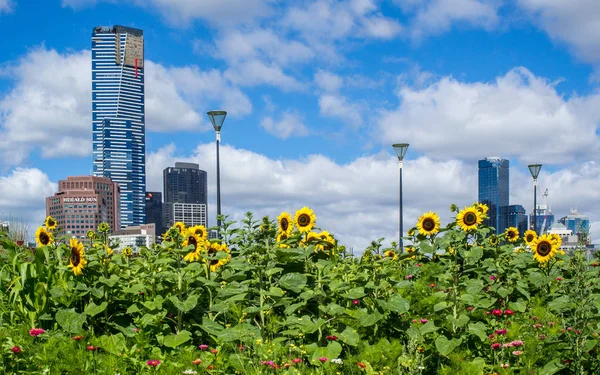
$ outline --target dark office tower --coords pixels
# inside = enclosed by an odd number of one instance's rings
[[[528,220],[525,208],[521,205],[509,205],[508,208],[508,220],[507,227],[514,227],[518,229],[520,236],[524,236],[523,235],[527,229],[528,224]]]
[[[140,225],[145,223],[145,201],[146,185],[145,162],[145,147],[144,42],[142,30],[121,26],[101,26],[93,28],[92,39],[91,73],[92,77],[92,113],[93,175],[99,177],[108,177],[120,185],[120,221],[121,227]]]
[[[174,222],[181,221],[190,226],[200,224],[207,226],[207,173],[199,169],[199,165],[194,163],[186,163],[176,162],[174,167],[169,167],[163,170],[164,199],[163,214],[164,223],[166,227],[172,226]]]
[[[489,208],[488,214],[489,218],[483,223],[495,228],[497,234],[504,233],[508,223],[509,189],[509,160],[493,157],[489,157],[478,162],[479,169],[478,178],[478,202],[486,204]]]
[[[165,231],[163,226],[162,207],[162,192],[146,192],[145,204],[146,214],[146,224],[155,224],[155,231],[157,235],[162,235]]]

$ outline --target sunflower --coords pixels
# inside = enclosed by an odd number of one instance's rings
[[[440,225],[440,220],[439,216],[435,213],[430,211],[424,214],[419,218],[416,226],[420,233],[426,235],[431,235],[435,234],[439,231]]]
[[[185,224],[182,222],[176,222],[173,226],[177,228],[179,231],[179,232],[183,234],[185,232],[186,228]]]
[[[90,239],[95,239],[96,237],[96,232],[95,232],[91,230],[88,230],[86,236]]]
[[[562,244],[562,238],[557,234],[553,233],[549,235],[554,243],[555,243],[557,248],[559,248]]]
[[[202,225],[197,225],[190,228],[190,230],[195,234],[202,240],[203,240],[207,239],[208,235],[206,228]]]
[[[316,216],[312,210],[305,206],[301,210],[296,211],[294,220],[296,226],[300,232],[310,232],[314,228],[316,221]]]
[[[497,236],[495,235],[491,235],[488,239],[489,244],[493,246],[497,246],[499,242],[499,240]]]
[[[482,223],[483,219],[481,215],[478,210],[474,207],[466,207],[458,213],[456,218],[458,226],[464,231],[469,231],[477,228],[478,225]]]
[[[222,266],[230,261],[231,257],[230,252],[226,244],[220,244],[216,242],[210,242],[206,244],[205,249],[207,256],[205,260],[209,263],[211,273],[215,271]],[[225,256],[219,256],[219,252],[225,253]]]
[[[39,247],[48,245],[52,244],[54,240],[53,237],[52,233],[47,230],[42,226],[37,228],[37,230],[35,234],[35,239],[38,246]]]
[[[318,233],[312,231],[307,234],[306,239],[301,241],[300,244],[303,246],[315,245],[315,251],[321,250],[321,248],[318,244],[320,238]]]
[[[131,257],[133,253],[133,252],[132,248],[128,246],[129,247],[125,247],[122,252],[124,256],[129,257]]]
[[[535,231],[531,230],[527,230],[524,234],[524,236],[523,238],[525,242],[527,245],[531,245],[533,241],[537,238],[537,235]]]
[[[484,215],[488,213],[489,207],[484,203],[475,203],[473,206],[477,209],[480,214]]]
[[[557,254],[558,248],[557,243],[553,240],[552,235],[545,234],[534,239],[531,245],[534,257],[538,262],[543,264],[547,262]]]
[[[513,227],[510,227],[506,229],[505,234],[506,237],[509,242],[516,242],[519,238],[519,232],[517,228]]]
[[[57,225],[57,221],[55,219],[50,216],[48,216],[45,221],[44,223],[45,227],[49,230],[53,230],[56,229]]]
[[[416,251],[415,247],[406,247],[405,250],[406,253],[414,253]]]
[[[411,237],[415,235],[415,228],[412,228],[408,230],[407,235]]]
[[[204,240],[195,232],[194,228],[188,228],[185,233],[185,239],[182,245],[184,247],[188,246],[193,245],[194,247],[193,251],[189,252],[184,258],[184,260],[191,262],[200,260],[200,250],[204,244]]]
[[[284,243],[281,242],[284,241],[288,239],[288,235],[285,233],[279,233],[277,236],[276,240],[277,242],[277,247],[280,248],[289,248],[290,246]]]
[[[73,273],[77,276],[82,274],[83,269],[87,263],[85,259],[84,252],[84,246],[79,240],[72,238],[69,245],[71,251],[69,259],[69,263],[68,268],[72,269]]]
[[[335,245],[335,240],[333,236],[327,231],[321,231],[323,232],[319,233],[319,237],[324,243],[320,244],[323,248],[323,250],[331,250]]]
[[[98,227],[98,231],[105,233],[109,232],[110,228],[109,224],[105,222],[101,222]]]
[[[392,250],[389,250],[384,252],[384,257],[389,258],[391,258],[391,260],[395,260],[397,257],[397,256],[396,252]]]
[[[288,235],[292,233],[293,227],[293,220],[290,214],[286,212],[282,212],[277,218],[278,228],[279,226],[279,231]]]
[[[107,245],[104,245],[104,249],[106,250],[108,256],[114,255],[113,254],[114,252],[112,248]]]

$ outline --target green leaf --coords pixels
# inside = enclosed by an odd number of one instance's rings
[[[82,331],[82,327],[86,320],[86,316],[84,314],[76,313],[74,309],[68,310],[63,309],[58,311],[55,317],[56,321],[60,326],[61,328],[69,333],[74,334],[78,333]]]
[[[170,348],[175,348],[180,345],[183,344],[191,339],[191,334],[189,331],[183,330],[177,334],[173,334],[165,336],[164,337],[163,341],[163,345]]]
[[[364,288],[362,287],[358,287],[350,290],[344,295],[345,298],[352,299],[359,299],[365,296]]]
[[[133,304],[127,309],[126,313],[128,314],[132,314],[135,313],[140,312],[140,309],[138,305],[137,304]]]
[[[594,339],[586,341],[584,349],[584,352],[589,352],[596,346],[597,342],[597,340],[592,340]]]
[[[302,292],[302,289],[306,286],[307,280],[306,275],[298,273],[288,273],[284,275],[279,279],[279,284],[282,288],[293,291],[297,293]]]
[[[520,312],[525,312],[527,307],[527,305],[525,302],[521,301],[517,301],[513,302],[510,302],[509,305],[510,309]]]
[[[174,305],[177,309],[183,312],[188,312],[195,308],[198,302],[198,296],[196,295],[192,295],[187,298],[185,302],[181,302],[178,298],[177,296],[172,296],[169,298],[170,300]]]
[[[344,331],[339,334],[339,339],[346,344],[350,346],[357,346],[360,340],[360,337],[356,331],[352,327],[348,326],[347,326]]]
[[[111,336],[104,335],[99,338],[100,342],[101,349],[107,352],[118,356],[126,350],[126,339],[122,333],[119,333],[115,335],[109,335]]]
[[[434,322],[433,321],[429,321],[426,323],[419,329],[421,334],[424,335],[425,335],[429,333],[437,331],[439,328],[440,327],[436,327]]]
[[[108,304],[106,301],[99,304],[101,305],[97,305],[93,302],[90,302],[86,307],[84,311],[86,315],[92,316],[92,317],[102,312],[107,308]]]
[[[99,282],[104,284],[112,288],[120,279],[117,275],[113,274],[107,279],[106,277],[102,276],[101,275],[98,279]]]
[[[477,336],[482,342],[486,341],[488,337],[486,333],[486,326],[483,322],[478,322],[474,324],[469,324],[468,329],[469,333],[470,333]]]
[[[437,312],[443,310],[448,307],[448,303],[444,301],[438,303],[432,308],[434,308],[434,312]]]
[[[551,375],[556,373],[565,367],[560,363],[560,358],[555,358],[549,362],[543,367],[539,373],[541,375]]]
[[[380,306],[389,311],[401,314],[408,312],[410,305],[409,301],[405,299],[398,295],[393,295],[388,301],[380,300],[378,302]]]
[[[548,308],[556,312],[561,312],[570,308],[571,305],[568,296],[561,296],[548,303]]]
[[[435,344],[436,348],[441,355],[447,356],[455,350],[462,342],[462,338],[458,339],[454,338],[452,340],[448,340],[445,336],[440,336],[436,339]]]
[[[202,324],[200,327],[209,334],[212,335],[216,336],[217,335],[223,331],[224,327],[223,327],[206,316],[202,318]]]
[[[285,314],[289,316],[290,315],[297,311],[300,308],[306,305],[306,304],[305,300],[304,302],[300,302],[295,304],[290,305],[284,310]]]
[[[371,326],[375,324],[383,318],[383,317],[384,316],[377,311],[371,312],[373,313],[362,315],[359,319],[359,324],[363,327],[367,327]]]

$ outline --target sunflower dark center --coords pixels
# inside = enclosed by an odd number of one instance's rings
[[[50,243],[50,239],[47,233],[43,232],[41,232],[39,236],[40,242],[44,245],[46,245]]]
[[[514,238],[516,237],[516,233],[513,231],[509,231],[508,234],[507,234],[510,239]]]
[[[476,214],[472,212],[469,212],[465,214],[463,218],[464,224],[469,225],[469,226],[472,225],[476,224],[477,220],[477,216]]]
[[[209,261],[210,265],[213,266],[218,264],[219,262],[219,260],[217,259],[213,259]]]
[[[74,248],[72,248],[71,251],[70,259],[71,263],[74,267],[77,267],[79,265],[80,261],[80,255],[78,250]]]
[[[287,218],[282,218],[280,224],[283,231],[287,231],[288,227],[289,227],[289,223]]]
[[[201,237],[205,236],[204,235],[204,231],[201,229],[196,229],[194,233],[197,235],[199,235]]]
[[[532,234],[528,234],[526,238],[526,241],[529,242],[530,242],[534,239]]]
[[[546,256],[550,253],[552,249],[552,245],[549,242],[543,241],[544,242],[540,242],[537,247],[537,253],[541,256]]]
[[[198,244],[196,240],[193,236],[189,236],[191,237],[188,237],[188,243],[189,245],[193,245],[194,247],[194,249],[196,249]]]
[[[427,232],[428,231],[434,230],[435,226],[435,222],[434,220],[430,218],[427,218],[423,220],[422,224],[423,230],[424,228]]]
[[[307,226],[310,224],[311,220],[310,216],[307,214],[301,214],[298,218],[298,224],[303,227]]]
[[[56,223],[53,219],[49,219],[48,222],[48,226],[53,227]]]
[[[280,240],[284,240],[288,239],[287,235],[285,234],[281,234],[280,239]]]

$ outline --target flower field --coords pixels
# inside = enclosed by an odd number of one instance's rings
[[[237,227],[225,219],[219,240],[209,240],[204,226],[187,228],[179,222],[165,234],[163,243],[135,254],[130,248],[117,253],[108,241],[108,225],[88,234],[88,241],[55,238],[56,222],[50,217],[36,232],[37,249],[22,249],[0,233],[0,368],[7,374],[451,374],[600,374],[600,268],[597,260],[588,261],[582,251],[565,254],[559,250],[560,237],[519,232],[514,227],[496,236],[483,223],[488,208],[483,204],[463,208],[451,207],[456,219],[442,227],[437,213],[425,213],[408,233],[403,251],[381,246],[382,239],[375,241],[359,257],[348,253],[328,231],[318,229],[315,213],[306,206],[293,214],[283,213],[275,220],[255,220],[250,213]]]

